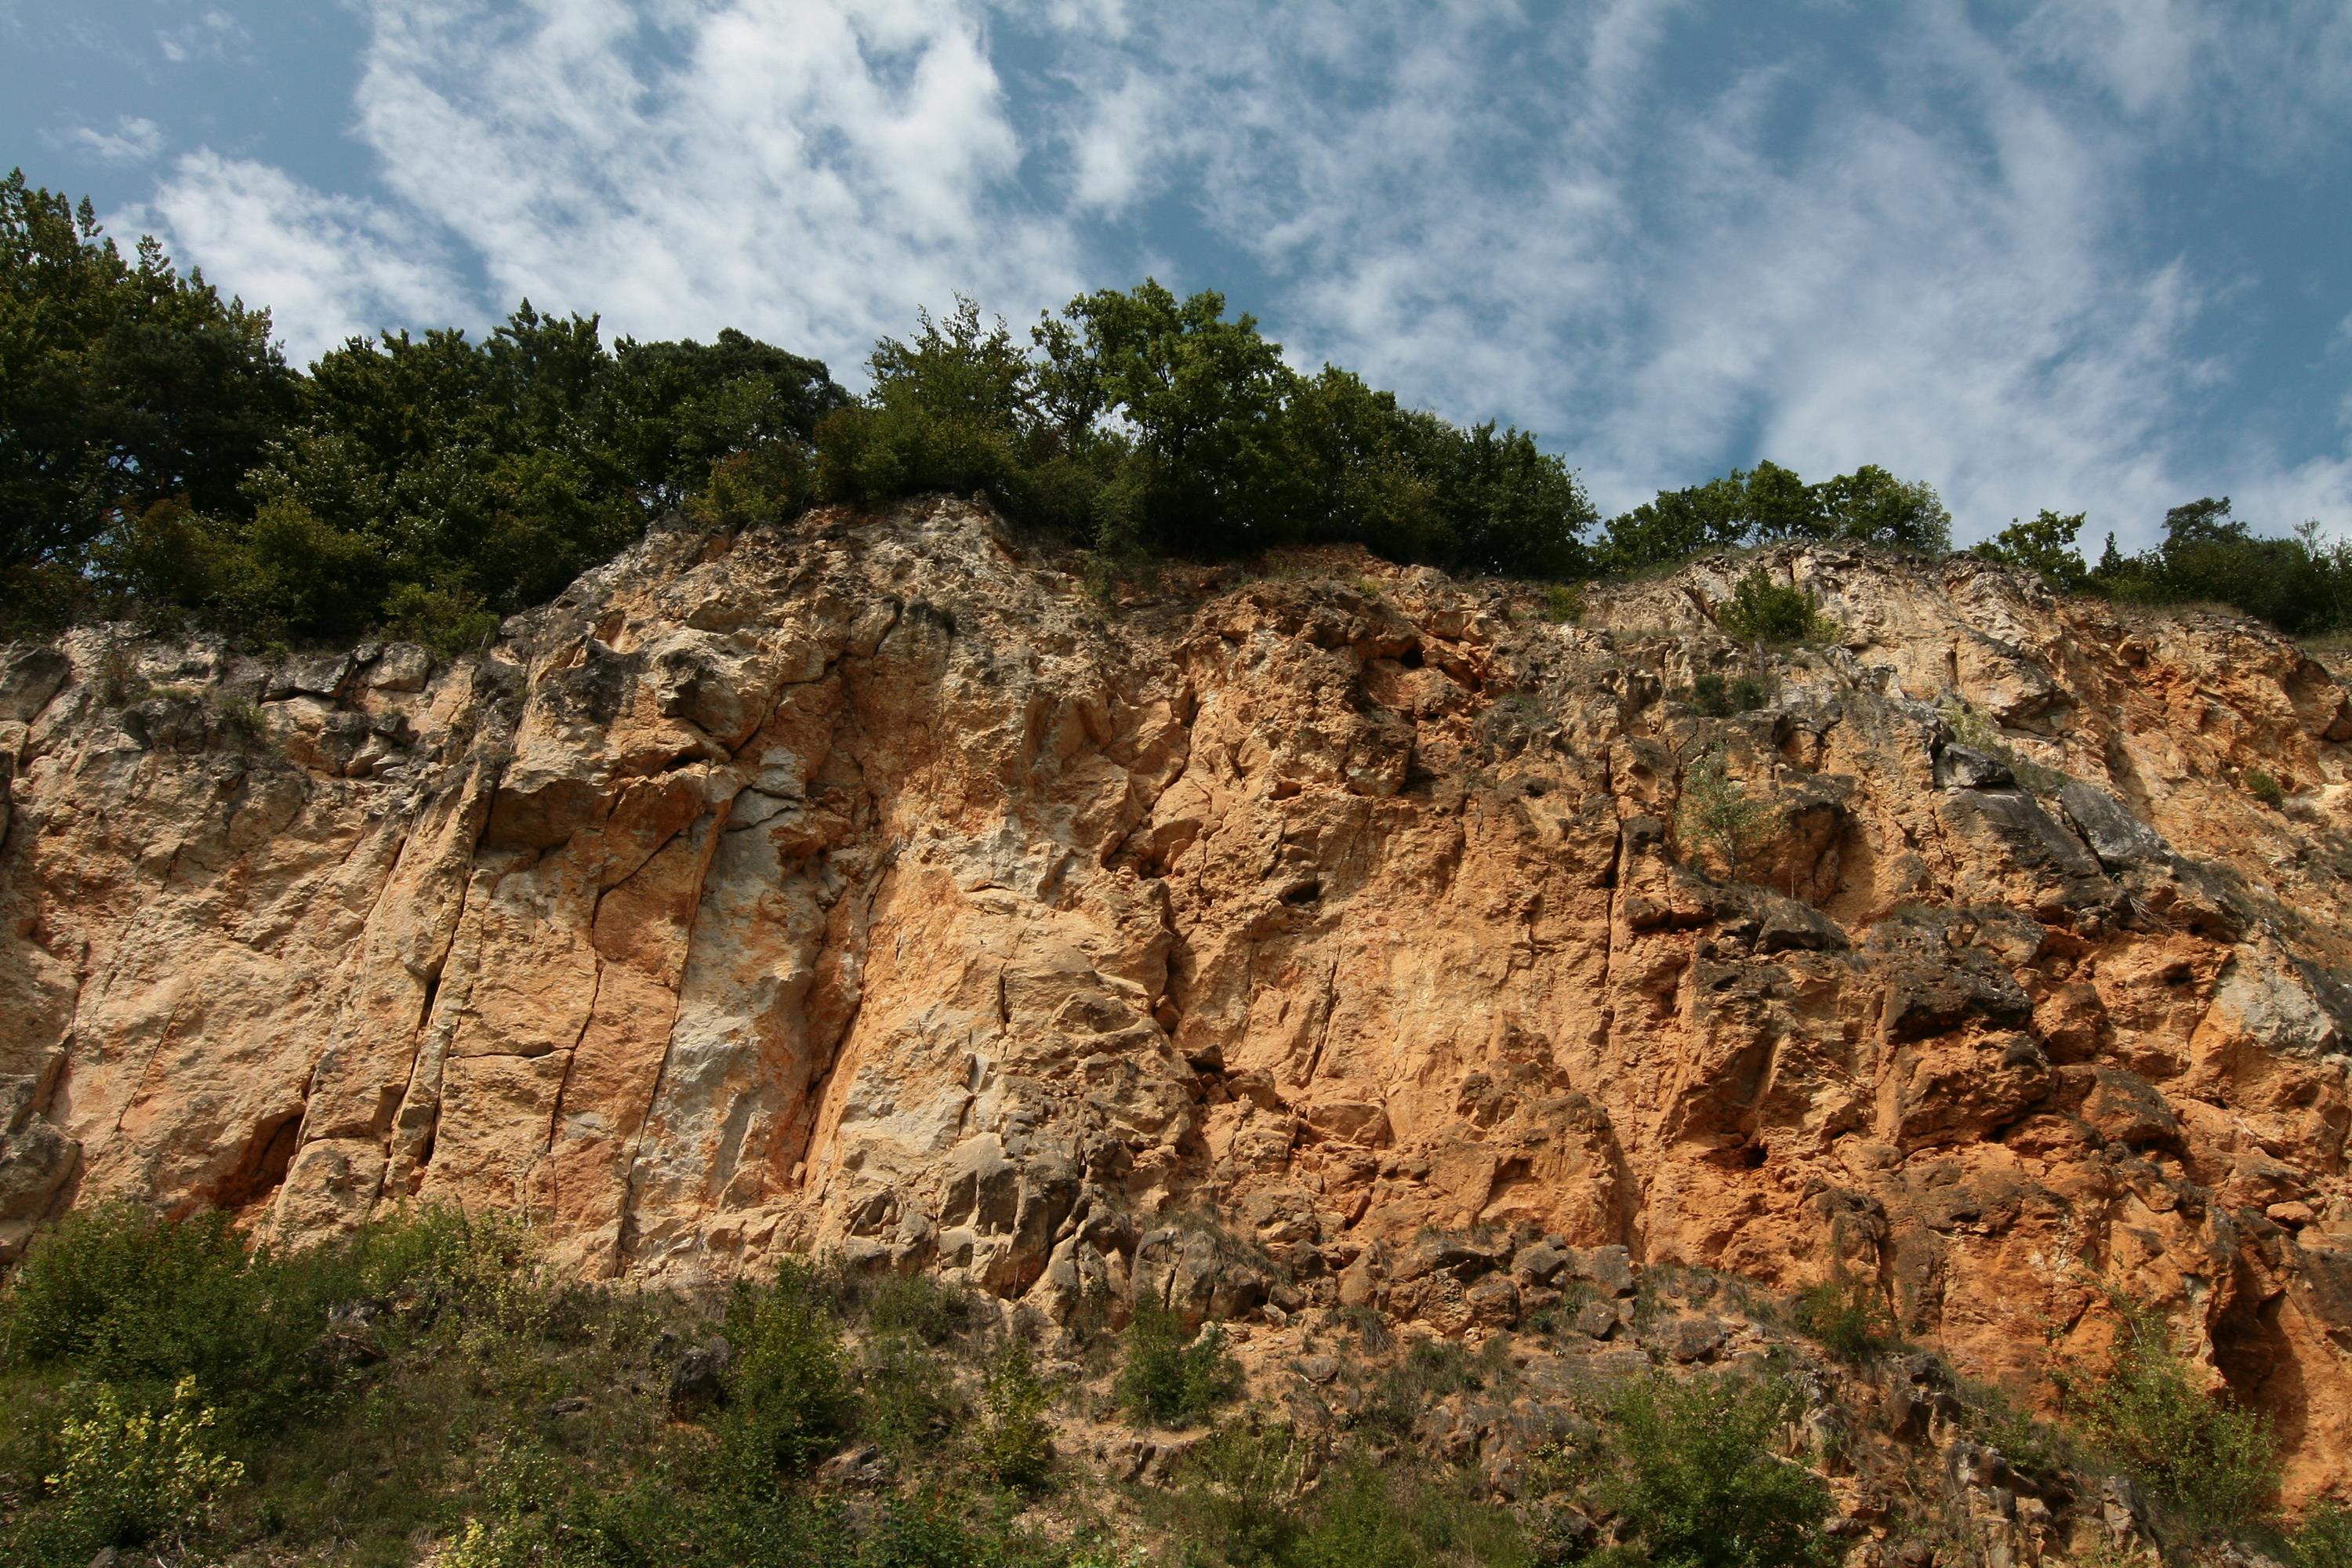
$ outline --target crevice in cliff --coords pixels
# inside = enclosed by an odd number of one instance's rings
[[[569,1087],[582,1047],[595,1019],[606,963],[601,956],[594,958],[595,971],[587,1008],[579,1030],[568,1052],[551,1108],[548,1128],[542,1152],[551,1154],[562,1121],[564,1095]]]
[[[371,1211],[383,1201],[398,1156],[404,1115],[418,1095],[417,1077],[426,1050],[426,1038],[455,942],[463,926],[474,883],[473,872],[494,802],[495,781],[484,766],[473,766],[457,788],[464,792],[454,808],[463,825],[462,852],[453,850],[447,863],[455,866],[454,908],[440,926],[437,946],[424,968],[422,997],[415,1024],[408,1035],[408,1068],[392,1121],[381,1137],[382,1163],[368,1206]],[[415,1138],[408,1175],[412,1181],[429,1164],[436,1139],[441,1106],[441,1086],[436,1076],[429,1105],[419,1105],[425,1126]],[[440,1073],[443,1060],[436,1055],[432,1070]],[[386,885],[397,879],[397,859]]]
[[[264,1119],[255,1128],[235,1163],[215,1185],[212,1202],[217,1207],[233,1213],[270,1197],[283,1184],[299,1144],[303,1110],[298,1109]]]
[[[1339,958],[1336,953],[1327,970],[1322,989],[1314,1045],[1303,1069],[1295,1080],[1297,1087],[1307,1089],[1312,1086],[1328,1042],[1336,1008],[1337,979]]]
[[[860,906],[843,923],[837,938],[821,940],[813,964],[821,975],[824,955],[836,951],[856,955],[861,975],[837,1025],[824,1041],[810,1037],[811,1068],[799,1106],[786,1120],[787,1128],[798,1121],[798,1147],[785,1147],[776,1156],[780,1165],[788,1158],[814,1173],[824,1152],[824,1135],[829,1123],[836,1125],[842,1107],[832,1101],[845,1049],[866,1002],[862,968],[872,928],[875,908],[897,863],[897,847],[890,847],[858,887],[845,887],[826,910],[826,935],[831,938],[843,899],[860,898]],[[863,802],[869,813],[879,808],[869,792]]]
[[[671,989],[670,1016],[664,1036],[663,1055],[634,1127],[627,1131],[628,1151],[622,1166],[622,1186],[611,1261],[614,1273],[625,1268],[633,1254],[636,1237],[637,1171],[644,1150],[646,1132],[661,1100],[675,1051],[679,1014],[683,1006],[686,973],[692,961],[693,944],[708,897],[709,871],[724,837],[724,824],[732,798],[716,806],[695,876],[691,910],[680,936],[680,968],[677,983]]]

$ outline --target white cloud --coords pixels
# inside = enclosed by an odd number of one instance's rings
[[[878,331],[903,331],[916,306],[962,289],[1023,310],[1076,288],[1066,226],[1024,212],[1013,183],[1021,156],[977,21],[956,6],[922,0],[743,0],[666,13],[658,26],[608,0],[533,9],[519,19],[458,0],[425,5],[379,4],[359,95],[360,132],[383,158],[389,187],[483,257],[494,294],[558,309],[601,310],[616,329],[648,336],[703,332],[730,322],[849,362],[862,357]]]
[[[152,160],[161,149],[163,141],[160,127],[152,120],[126,115],[119,118],[114,131],[110,132],[85,126],[72,128],[67,134],[68,143],[107,163],[133,163]]]
[[[2193,145],[2208,155],[2222,149],[2259,167],[2292,164],[2335,150],[2352,114],[2352,13],[2337,0],[2273,0],[2261,6],[2230,5],[2198,0],[2042,0],[2016,30],[2015,40],[2030,56],[2067,69],[2107,94],[2141,132]]]
[[[411,221],[376,205],[311,190],[278,169],[249,161],[226,160],[208,151],[182,157],[151,205],[109,221],[118,232],[145,228],[166,236],[181,258],[201,266],[222,289],[271,309],[275,331],[297,362],[305,363],[352,336],[413,322],[444,323],[478,313],[467,308],[467,291]]]
[[[175,64],[223,55],[231,44],[247,40],[245,30],[227,11],[212,6],[193,21],[173,28],[160,30],[156,35],[157,47],[166,60]]]

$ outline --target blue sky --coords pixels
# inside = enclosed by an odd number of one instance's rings
[[[2048,504],[2144,543],[2169,503],[2224,492],[2262,526],[2352,521],[2352,10],[2338,0],[1822,0],[1417,5],[1026,0],[0,0],[0,155],[40,184],[92,196],[118,236],[151,230],[223,286],[268,305],[297,357],[383,325],[488,324],[526,294],[541,308],[600,312],[613,332],[706,336],[729,324],[826,359],[853,385],[870,342],[963,290],[1017,322],[1085,288],[1161,280],[1223,289],[1307,367],[1329,358],[1455,418],[1529,426],[1578,467],[1605,509],[1769,456],[1816,478],[1873,460],[1941,489],[1967,540]]]

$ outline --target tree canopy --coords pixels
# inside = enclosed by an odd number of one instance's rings
[[[1843,540],[1906,550],[1942,552],[1950,547],[1950,517],[1934,489],[1924,482],[1903,480],[1874,464],[1811,486],[1788,468],[1766,459],[1751,470],[1737,470],[1702,485],[1669,491],[1609,521],[1599,553],[1602,569],[1619,574],[1669,565],[1700,552],[1791,539]]]
[[[20,170],[0,184],[0,629],[37,629],[92,615],[221,626],[258,640],[341,639],[382,630],[455,647],[480,640],[502,616],[546,599],[672,510],[730,528],[781,521],[818,500],[873,505],[922,491],[983,492],[1015,520],[1115,558],[1225,558],[1289,544],[1355,542],[1395,561],[1559,583],[1661,569],[1700,552],[1807,538],[1937,552],[1949,549],[1951,518],[1932,487],[1871,465],[1814,483],[1771,461],[1671,491],[1601,522],[1576,474],[1526,431],[1488,422],[1462,427],[1328,363],[1307,374],[1214,290],[1181,297],[1156,281],[1082,294],[1019,333],[968,300],[874,348],[866,395],[851,398],[820,363],[729,329],[711,342],[606,341],[595,316],[542,314],[527,300],[479,342],[455,329],[352,339],[299,371],[272,343],[270,316],[178,269],[152,237],[125,258],[83,203],[28,184]],[[2352,625],[2352,553],[2307,527],[2293,537],[2263,537],[2210,498],[2173,510],[2161,546],[2086,565],[2075,545],[2085,519],[2046,511],[1977,547],[1980,554],[2035,569],[2062,591],[2234,603],[2294,632]]]

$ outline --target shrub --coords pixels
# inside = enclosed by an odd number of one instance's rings
[[[1217,1560],[1236,1564],[1297,1561],[1295,1547],[1303,1527],[1296,1504],[1308,1479],[1311,1448],[1286,1426],[1253,1418],[1223,1427],[1197,1447],[1185,1465],[1182,1507],[1184,1532],[1195,1542],[1210,1548]]]
[[[2124,1296],[2116,1300],[2124,1321],[2106,1365],[2094,1375],[2065,1366],[2054,1374],[2063,1411],[2089,1443],[2110,1453],[2140,1481],[2154,1500],[2195,1528],[2237,1531],[2263,1518],[2279,1480],[2275,1437],[2266,1417],[2196,1386],[2189,1363],[2176,1351],[2160,1313]]]
[[[1854,1361],[1899,1344],[1894,1318],[1872,1282],[1841,1273],[1836,1278],[1804,1288],[1797,1294],[1790,1311],[1795,1327],[1840,1357]]]
[[[1365,1424],[1385,1428],[1400,1436],[1410,1432],[1416,1419],[1435,1402],[1451,1394],[1472,1393],[1485,1386],[1495,1364],[1475,1361],[1459,1342],[1425,1339],[1412,1342],[1403,1356],[1381,1373],[1357,1418]],[[1498,1338],[1488,1342],[1499,1352],[1502,1342]]]
[[[902,1331],[875,1334],[863,1345],[858,1388],[861,1396],[858,1425],[863,1432],[898,1457],[910,1457],[940,1441],[954,1426],[961,1408],[951,1377],[939,1357],[913,1335]]]
[[[2285,801],[2285,792],[2280,781],[2267,771],[2258,768],[2250,768],[2242,776],[2242,784],[2246,792],[2264,805],[2275,809],[2283,808]]]
[[[2048,1479],[2056,1477],[2075,1461],[2071,1443],[2063,1431],[2021,1409],[2002,1389],[1991,1384],[1965,1380],[1955,1381],[1963,1422],[1971,1435],[2000,1452],[2011,1465],[2026,1476]]]
[[[2352,1508],[2332,1499],[2314,1504],[2287,1540],[2287,1552],[2294,1568],[2352,1568]]]
[[[1448,1478],[1409,1464],[1382,1468],[1355,1455],[1327,1474],[1304,1510],[1305,1518],[1286,1561],[1304,1568],[1421,1568],[1424,1563],[1502,1564],[1548,1561],[1534,1547],[1517,1516],[1509,1510],[1482,1506]]]
[[[30,1250],[8,1295],[0,1342],[8,1361],[27,1366],[68,1365],[86,1378],[159,1393],[187,1376],[223,1393],[222,1416],[231,1428],[246,1435],[282,1424],[331,1384],[330,1372],[312,1352],[326,1327],[326,1307],[362,1293],[355,1248],[349,1244],[299,1251],[260,1250],[249,1255],[224,1215],[210,1214],[175,1222],[128,1205],[109,1205],[73,1213]]]
[[[1675,840],[1685,855],[1710,851],[1722,857],[1726,874],[1737,878],[1741,862],[1763,845],[1769,836],[1775,815],[1770,804],[1748,798],[1741,783],[1729,777],[1723,752],[1712,748],[1685,769],[1675,820]]]
[[[1838,627],[1821,614],[1812,595],[1800,586],[1775,583],[1760,566],[1743,575],[1735,585],[1732,596],[1717,611],[1717,624],[1727,635],[1744,640],[1780,645],[1828,642],[1838,635]]]
[[[1042,1488],[1050,1477],[1053,1457],[1050,1426],[1045,1416],[1051,1396],[1039,1377],[1028,1344],[1016,1336],[1008,1336],[990,1362],[983,1383],[982,1424],[974,1444],[975,1459],[984,1474],[1001,1485],[1028,1491]]]
[[[908,1334],[930,1345],[939,1345],[971,1323],[975,1301],[970,1290],[959,1286],[944,1286],[926,1275],[892,1275],[871,1292],[865,1305],[866,1321],[877,1332]]]
[[[1553,624],[1571,624],[1580,619],[1584,607],[1582,595],[1576,587],[1555,584],[1547,585],[1542,592],[1540,615],[1543,619]]]
[[[391,637],[419,643],[446,659],[479,651],[497,635],[500,617],[485,605],[478,595],[457,587],[430,587],[414,582],[395,584],[384,597],[382,629]]]
[[[730,1300],[724,1329],[735,1356],[726,1379],[726,1405],[720,1426],[722,1442],[737,1460],[753,1468],[797,1474],[849,1435],[857,1410],[838,1327],[822,1301],[818,1279],[807,1264],[787,1258],[773,1284],[764,1289],[739,1284]]]
[[[1244,1381],[1239,1364],[1224,1349],[1222,1330],[1213,1323],[1187,1342],[1180,1316],[1157,1301],[1140,1300],[1127,1333],[1127,1359],[1116,1384],[1118,1399],[1137,1421],[1174,1427],[1195,1424],[1240,1394]]]
[[[1721,674],[1710,673],[1695,676],[1692,686],[1680,696],[1699,715],[1717,718],[1753,711],[1764,706],[1769,698],[1765,681],[1750,675],[1727,682]]]
[[[124,1405],[111,1385],[98,1384],[83,1411],[64,1420],[59,1433],[62,1468],[44,1480],[58,1500],[56,1520],[65,1533],[97,1546],[157,1545],[176,1553],[210,1530],[224,1495],[242,1482],[244,1465],[207,1447],[205,1433],[215,1425],[215,1412],[201,1404],[194,1378],[183,1376],[173,1387],[167,1402],[155,1410]]]
[[[1614,1520],[1618,1560],[1692,1568],[1810,1568],[1835,1561],[1825,1529],[1833,1503],[1825,1484],[1802,1467],[1777,1457],[1771,1448],[1782,1426],[1799,1414],[1801,1403],[1785,1380],[1717,1373],[1678,1384],[1662,1377],[1638,1384],[1617,1401],[1606,1427],[1602,1467],[1591,1495]]]

